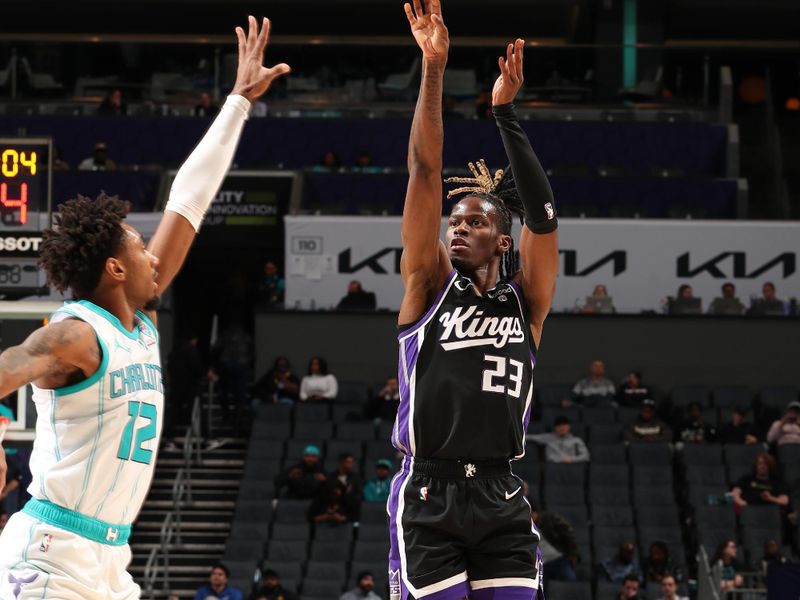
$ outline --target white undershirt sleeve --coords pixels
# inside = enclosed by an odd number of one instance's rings
[[[198,232],[205,215],[227,173],[236,150],[244,124],[248,117],[250,102],[242,96],[230,95],[211,126],[179,170],[173,182],[169,198],[165,210],[175,212],[185,217]]]

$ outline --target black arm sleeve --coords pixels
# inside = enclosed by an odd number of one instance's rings
[[[513,103],[493,107],[493,112],[514,177],[517,190],[525,210],[525,224],[536,233],[550,233],[558,227],[552,190],[547,177],[531,146],[527,136],[519,124]]]

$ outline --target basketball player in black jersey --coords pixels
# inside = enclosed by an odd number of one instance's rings
[[[544,321],[551,304],[558,267],[557,228],[550,185],[517,119],[512,102],[522,83],[523,40],[508,45],[506,57],[498,59],[501,72],[493,91],[493,110],[509,160],[511,169],[492,177],[482,161],[471,167],[476,178],[458,180],[471,184],[454,191],[468,193],[453,206],[444,243],[440,239],[442,204],[442,85],[449,44],[439,0],[429,0],[427,10],[416,0],[405,9],[413,34],[423,53],[421,88],[410,135],[408,165],[410,175],[402,222],[403,253],[401,267],[405,290],[399,316],[399,369],[401,400],[392,440],[405,455],[400,473],[394,478],[388,506],[391,527],[390,576],[391,600],[458,600],[463,598],[517,600],[534,600],[541,586],[540,561],[537,557],[538,534],[531,522],[529,505],[521,492],[521,481],[512,475],[510,461],[522,456],[533,393],[533,368]],[[521,271],[516,266],[511,228],[513,211],[525,217],[520,240]]]

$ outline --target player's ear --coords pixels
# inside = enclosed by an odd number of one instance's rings
[[[120,260],[115,257],[110,257],[106,260],[105,269],[106,274],[112,278],[112,280],[120,282],[124,281],[126,277],[126,269]]]
[[[501,255],[506,252],[510,248],[511,242],[511,236],[503,234],[498,236],[498,250]]]

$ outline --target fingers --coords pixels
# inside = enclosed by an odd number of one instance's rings
[[[235,32],[237,36],[238,41],[238,45],[239,61],[241,63],[246,53],[246,39],[244,31],[241,27],[236,27]]]
[[[431,14],[438,15],[440,18],[442,14],[441,9],[441,4],[440,0],[431,0],[429,5]]]
[[[409,3],[405,3],[404,8],[409,24],[413,27],[416,22],[416,16],[415,16],[411,6]]]
[[[269,19],[265,17],[262,22],[262,27],[257,40],[256,49],[258,53],[262,55],[266,47],[268,41],[271,28],[271,23]]]
[[[517,39],[515,46],[515,53],[517,76],[519,81],[522,81],[524,79],[523,74],[523,60],[525,41],[522,39]]]
[[[266,70],[269,78],[276,78],[287,74],[291,72],[291,68],[288,64],[284,63],[280,63]]]
[[[421,19],[424,15],[425,14],[423,8],[421,0],[413,0],[413,4],[415,13],[417,19]]]
[[[255,46],[257,38],[258,33],[258,29],[257,22],[254,16],[250,15],[248,18],[249,28],[247,39],[247,49],[248,51],[252,50]]]
[[[507,48],[506,63],[507,73],[509,77],[513,77],[515,71],[513,67],[514,63],[513,44],[508,43]]]
[[[438,14],[431,14],[431,18],[438,32],[443,35],[447,33],[447,30],[444,24],[442,17]]]

